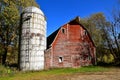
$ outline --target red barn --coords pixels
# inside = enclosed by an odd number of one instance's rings
[[[54,32],[49,36],[48,35],[47,42],[47,50],[45,52],[45,67],[46,69],[51,68],[58,68],[71,67],[75,67],[86,66],[95,64],[96,60],[95,61],[96,57],[96,49],[94,44],[86,28],[81,24],[80,23],[80,19],[81,18],[77,17],[75,19],[71,21],[64,25]]]

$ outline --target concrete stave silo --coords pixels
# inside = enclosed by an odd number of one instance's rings
[[[42,11],[38,8],[31,6],[33,7],[29,7],[25,8],[21,16],[21,29],[20,42],[20,46],[19,61],[20,69],[25,71],[28,70],[40,70],[44,69],[44,51],[46,48],[46,20],[44,15]]]

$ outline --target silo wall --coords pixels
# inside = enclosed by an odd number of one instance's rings
[[[19,64],[20,70],[26,71],[29,70],[40,70],[44,69],[44,51],[46,48],[46,22],[44,14],[43,15],[42,11],[35,7],[29,7],[25,9],[21,15],[21,23],[20,44],[19,60]]]

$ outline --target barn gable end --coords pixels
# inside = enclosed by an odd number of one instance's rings
[[[95,46],[87,30],[87,29],[83,28],[85,27],[80,24],[80,19],[81,18],[77,17],[75,19],[71,21],[64,25],[54,32],[49,36],[48,35],[47,41],[48,45],[47,46],[47,50],[45,52],[45,68],[52,68],[56,67],[58,68],[67,67],[78,67],[82,66],[93,65],[95,62],[95,57],[96,59],[95,52]]]

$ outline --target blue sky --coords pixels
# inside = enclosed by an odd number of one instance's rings
[[[104,16],[108,16],[111,14],[109,14],[113,8],[114,7],[117,5],[117,0],[37,0],[35,1],[39,4],[40,8],[44,13],[47,19],[47,36],[49,35],[61,26],[73,19],[77,16],[80,16],[80,18],[83,18],[95,13],[100,12],[102,12],[106,15]]]

